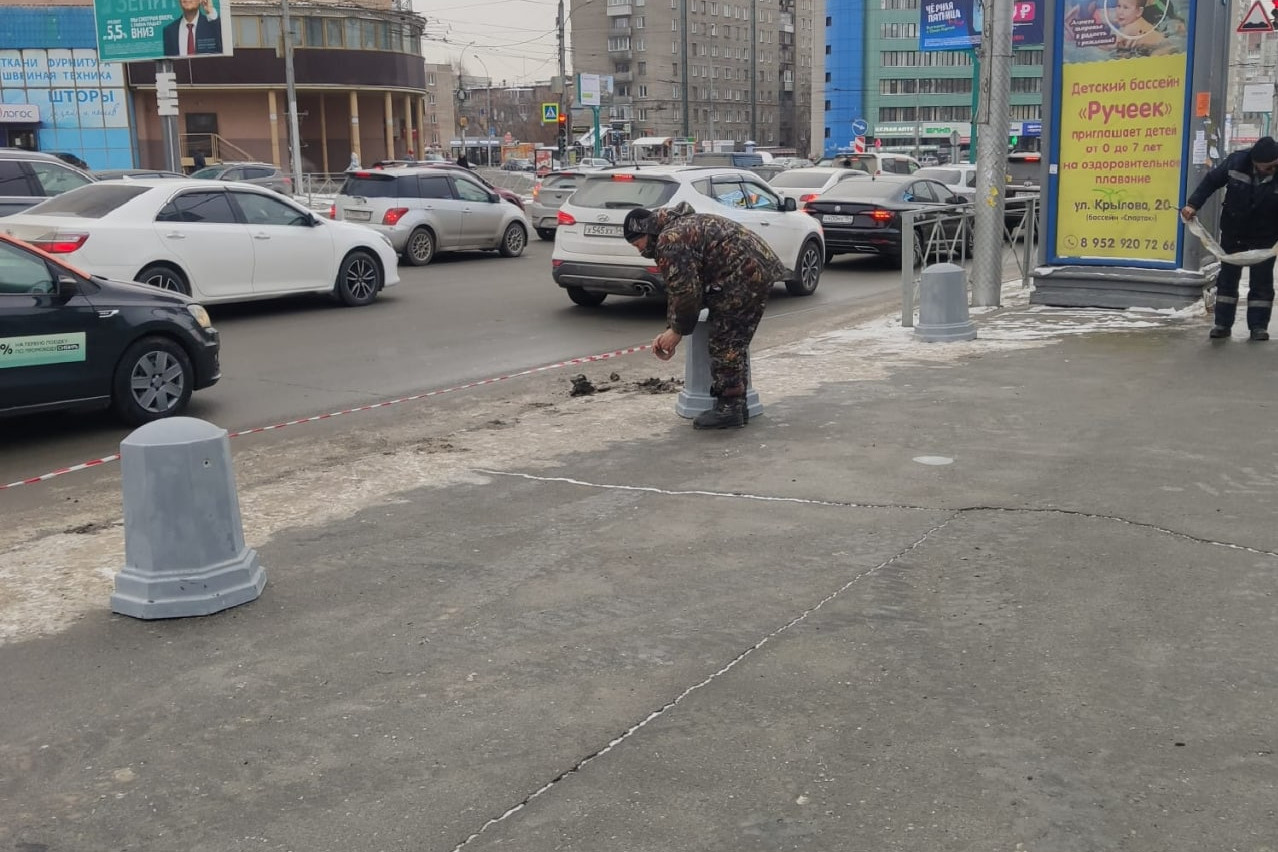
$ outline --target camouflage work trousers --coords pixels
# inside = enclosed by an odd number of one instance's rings
[[[708,342],[711,379],[711,395],[718,397],[731,397],[745,395],[749,382],[749,347],[766,306],[767,296],[766,291],[757,298],[744,300],[716,299],[719,293],[708,293],[704,305],[709,309],[708,326]]]

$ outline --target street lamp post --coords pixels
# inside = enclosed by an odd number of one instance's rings
[[[494,117],[492,107],[492,90],[493,80],[490,73],[481,57],[476,52],[471,55],[481,63],[481,67],[483,68],[488,79],[487,106],[487,127],[488,131],[487,160],[487,164],[490,168],[493,164],[492,150],[495,133]]]

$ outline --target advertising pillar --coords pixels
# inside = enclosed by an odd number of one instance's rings
[[[1105,307],[1181,307],[1200,297],[1205,280],[1201,270],[1185,268],[1186,233],[1179,218],[1193,165],[1223,155],[1205,129],[1215,93],[1192,77],[1196,46],[1199,42],[1225,52],[1227,38],[1219,32],[1196,33],[1197,0],[1059,0],[1048,75],[1052,83],[1047,193],[1044,202],[1044,266],[1035,272],[1035,303]]]

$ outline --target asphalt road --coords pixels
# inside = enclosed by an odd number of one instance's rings
[[[597,309],[574,306],[549,276],[551,244],[534,239],[523,256],[508,260],[487,252],[442,256],[426,268],[401,267],[402,282],[368,308],[344,309],[325,299],[310,297],[212,307],[211,314],[223,337],[223,378],[217,386],[196,394],[187,413],[234,432],[514,373],[522,370],[648,343],[663,325],[663,303],[614,297]],[[0,484],[13,482],[114,453],[129,430],[106,413],[45,415],[0,421]],[[825,270],[819,290],[809,298],[793,298],[777,287],[760,333],[805,333],[814,321],[827,322],[872,308],[886,313],[899,303],[900,272],[889,264],[874,257],[840,257]]]

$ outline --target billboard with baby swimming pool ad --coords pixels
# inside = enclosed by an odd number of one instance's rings
[[[1184,177],[1193,123],[1189,85],[1195,3],[1172,0],[1061,0],[1055,32],[1056,86],[1052,94],[1053,128],[1051,164],[1045,208],[1048,263],[1176,268],[1181,258],[1183,233],[1179,215],[1185,192]]]

